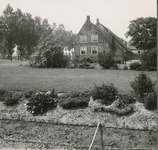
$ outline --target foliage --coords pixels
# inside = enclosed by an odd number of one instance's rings
[[[79,68],[90,69],[94,69],[95,68],[91,63],[85,62],[83,62],[79,64]]]
[[[118,94],[118,91],[116,87],[113,87],[115,86],[111,83],[108,83],[104,84],[104,83],[100,86],[95,85],[93,89],[92,87],[91,93],[91,97],[92,96],[94,100],[99,99],[101,100],[103,104],[108,105],[110,105],[116,98]]]
[[[136,102],[136,100],[133,96],[127,95],[123,95],[119,94],[118,97],[118,102],[116,107],[120,109],[122,109],[129,105],[130,104],[132,104]]]
[[[154,91],[154,88],[156,83],[151,80],[149,76],[148,76],[143,72],[139,74],[134,80],[135,81],[130,82],[131,87],[134,89],[134,93],[140,98],[140,100],[145,97],[150,93]]]
[[[59,105],[63,108],[68,109],[73,108],[86,107],[88,106],[89,98],[90,100],[90,95],[89,91],[81,92],[75,91],[71,91],[73,92],[70,92],[61,96],[59,99]]]
[[[6,93],[7,91],[3,89],[0,89],[0,101],[3,101]]]
[[[63,54],[62,50],[60,49],[62,48],[55,47],[50,49],[45,49],[42,51],[36,56],[35,56],[31,59],[30,60],[29,64],[31,67],[44,68],[63,68],[67,66],[69,62],[69,58]]]
[[[123,68],[123,70],[128,70],[128,66],[126,65],[124,65]]]
[[[134,62],[133,62],[129,65],[131,70],[136,70],[141,66],[140,62],[136,62],[138,61]]]
[[[103,67],[105,69],[110,69],[111,67],[115,67],[117,65],[113,55],[111,52],[108,52],[104,53],[98,53],[98,61],[99,65]]]
[[[95,67],[94,68],[93,63],[96,63],[97,62],[97,58],[93,57],[83,57],[77,56],[72,60],[72,64],[74,64],[74,67],[77,68],[92,69],[96,68]]]
[[[142,50],[150,49],[156,46],[156,38],[157,28],[156,23],[157,25],[157,19],[153,17],[148,17],[144,18],[142,17],[131,21],[129,26],[129,30],[126,34],[126,37],[131,37],[131,39],[130,41],[132,45],[139,49],[144,49]]]
[[[12,60],[12,56],[13,50],[12,50],[15,46],[16,29],[16,17],[15,12],[14,12],[12,7],[8,4],[6,7],[6,8],[3,12],[3,16],[0,16],[0,30],[1,40],[3,39],[5,41],[4,44],[6,48],[7,53],[10,58],[10,60]]]
[[[154,48],[150,49],[152,50],[146,51],[140,55],[140,59],[142,63],[142,68],[140,68],[138,69],[141,70],[143,68],[143,69],[147,71],[150,71],[155,70],[153,71],[157,70],[157,48],[156,47]]]
[[[147,97],[144,98],[144,105],[146,109],[151,110],[157,109],[157,92],[155,91],[153,92],[148,94]]]
[[[50,43],[52,42],[53,44],[56,43],[56,45],[61,46],[61,45],[68,46],[70,49],[73,45],[73,39],[74,39],[76,35],[71,31],[65,31],[64,26],[65,25],[60,24],[58,28],[55,23],[52,26],[49,24],[47,19],[42,20],[41,18],[36,16],[34,19],[30,13],[24,13],[19,9],[18,9],[14,11],[12,7],[8,4],[6,8],[3,12],[3,16],[0,16],[0,35],[1,39],[0,40],[1,46],[6,47],[5,50],[3,47],[3,51],[1,50],[3,54],[7,53],[7,54],[10,58],[11,61],[12,59],[13,49],[16,45],[18,50],[19,54],[18,54],[20,58],[24,58],[28,59],[33,53],[34,52],[34,48],[42,42],[42,43],[46,41]],[[50,35],[54,35],[50,37]]]
[[[39,92],[35,94],[33,94],[29,100],[29,102],[27,104],[27,108],[31,113],[35,115],[40,114],[42,114],[55,107],[56,107],[56,103],[55,98],[58,96],[56,95],[54,90],[51,91],[53,92],[47,91],[49,92]]]
[[[15,95],[17,94],[13,95],[13,93],[9,92],[8,92],[5,94],[4,101],[3,103],[8,106],[12,106],[18,103],[20,99],[19,95]]]

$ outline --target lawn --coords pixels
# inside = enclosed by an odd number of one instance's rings
[[[50,90],[54,88],[55,88],[55,91],[60,92],[66,92],[74,90],[83,91],[88,90],[94,86],[94,84],[100,85],[101,83],[112,82],[118,89],[120,93],[124,93],[125,94],[129,93],[132,89],[130,86],[130,82],[133,81],[136,76],[140,73],[139,71],[125,70],[116,70],[94,69],[52,69],[32,68],[28,67],[28,61],[1,61],[0,59],[0,89],[5,89],[21,91],[28,90]],[[149,75],[152,80],[156,80],[157,78],[157,73],[158,72],[155,71],[151,72],[144,72],[148,75]]]

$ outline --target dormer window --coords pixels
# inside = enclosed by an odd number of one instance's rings
[[[86,43],[87,42],[86,35],[80,35],[80,43]]]
[[[91,35],[91,42],[94,43],[98,42],[98,35]]]

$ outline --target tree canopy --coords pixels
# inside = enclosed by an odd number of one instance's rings
[[[144,50],[148,50],[153,48],[157,45],[156,44],[157,39],[156,41],[157,27],[157,19],[153,17],[145,17],[147,18],[140,17],[142,18],[138,18],[134,20],[130,21],[130,24],[128,28],[129,28],[129,32],[128,30],[125,35],[127,36],[125,37],[131,37],[130,43],[132,43],[130,44],[136,47],[136,48]]]
[[[61,24],[57,27],[56,23],[53,23],[52,27],[49,23],[47,19],[43,19],[43,20],[39,17],[34,17],[34,19],[30,13],[24,13],[19,9],[18,8],[15,12],[12,7],[8,4],[3,12],[3,15],[0,16],[0,35],[1,37],[0,42],[0,46],[4,49],[0,51],[0,53],[7,54],[12,61],[12,57],[13,49],[16,45],[17,46],[19,53],[20,57],[30,58],[28,57],[35,52],[33,50],[37,50],[39,46],[43,43],[49,45],[56,45],[53,47],[59,47],[67,46],[71,48],[73,45],[73,39],[75,35],[70,31],[66,31],[63,24]]]

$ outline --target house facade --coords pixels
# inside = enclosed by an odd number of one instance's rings
[[[129,51],[128,47],[124,44],[122,40],[113,33],[109,29],[102,25],[99,21],[99,19],[97,19],[96,24],[93,24],[90,20],[90,16],[87,16],[87,18],[85,22],[77,35],[75,40],[74,41],[74,47],[75,55],[78,56],[84,57],[88,57],[92,56],[93,57],[97,57],[97,54],[100,52],[108,52],[110,51],[114,52],[115,57],[122,59],[124,55],[131,55],[131,51]]]

